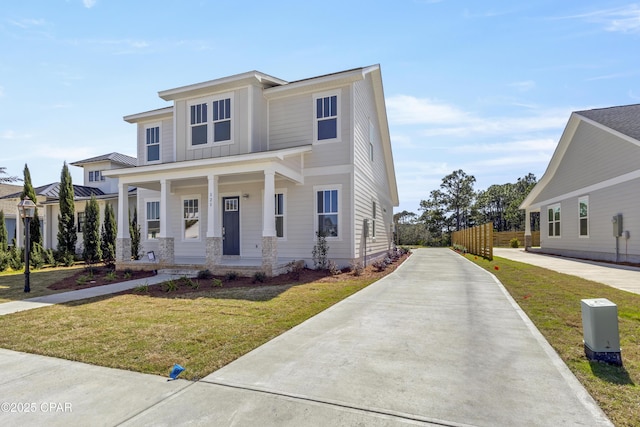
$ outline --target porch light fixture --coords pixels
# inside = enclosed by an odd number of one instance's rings
[[[248,193],[245,193],[241,196],[245,199],[248,199],[249,198],[249,194]]]
[[[24,290],[25,294],[30,292],[30,227],[30,220],[34,217],[36,205],[29,197],[25,197],[25,199],[19,202],[17,206],[21,217],[24,221],[25,225],[25,268],[24,277],[25,279]]]

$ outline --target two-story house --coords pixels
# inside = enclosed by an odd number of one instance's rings
[[[342,266],[383,256],[392,246],[392,210],[399,203],[380,67],[376,65],[290,82],[254,71],[158,92],[161,99],[171,103],[169,107],[126,116],[124,120],[137,126],[138,166],[102,172],[106,178],[119,178],[117,262],[120,269],[130,263],[130,238],[127,225],[129,187],[137,187],[137,206],[142,228],[142,244],[145,251],[152,251],[162,266],[200,265],[216,271],[233,270],[241,266],[253,267],[270,275],[280,273],[288,260],[304,260],[310,264],[317,233],[325,234],[329,248],[328,258]]]

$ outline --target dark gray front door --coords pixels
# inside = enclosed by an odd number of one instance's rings
[[[223,227],[224,231],[223,244],[223,255],[240,255],[240,238],[239,205],[239,197],[223,197]]]

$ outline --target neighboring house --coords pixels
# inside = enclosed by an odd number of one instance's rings
[[[22,185],[6,184],[0,184],[0,211],[3,211],[5,219],[5,224],[9,241],[10,243],[16,236],[16,228],[17,208],[17,202],[13,203],[13,200],[7,199],[3,199],[4,196],[22,191]]]
[[[87,202],[93,194],[98,201],[102,221],[105,204],[111,204],[115,212],[118,204],[118,186],[117,179],[102,176],[103,171],[132,166],[137,164],[137,159],[132,157],[117,153],[111,153],[71,163],[73,165],[83,168],[84,185],[74,185],[74,197],[75,223],[78,236],[76,252],[81,254],[83,238],[82,234],[84,223],[84,212]],[[43,248],[57,249],[58,217],[60,212],[59,199],[60,183],[54,183],[34,188],[37,198],[38,214],[40,218],[43,242]],[[16,235],[23,236],[23,223],[14,221],[17,215],[17,206],[23,186],[19,186],[18,191],[0,198],[0,202],[11,208],[11,218],[14,218],[13,224]],[[129,191],[130,199],[135,200],[135,188]],[[18,246],[23,246],[23,239],[17,239]]]
[[[540,219],[541,237],[540,252],[597,260],[640,263],[640,199],[638,190],[640,186],[640,104],[573,112],[548,167],[544,175],[519,207],[527,212],[527,227],[526,234],[530,235],[529,212],[541,211]]]
[[[138,166],[103,172],[107,178],[119,178],[119,195],[127,194],[129,186],[138,188],[137,202],[144,251],[152,251],[162,266],[193,266],[220,272],[226,269],[242,272],[262,271],[269,275],[281,273],[290,260],[304,260],[310,264],[317,231],[326,234],[329,248],[328,258],[342,266],[383,256],[392,246],[392,212],[399,202],[389,133],[380,67],[375,65],[297,81],[289,82],[255,71],[159,92],[159,97],[172,103],[169,107],[126,116],[124,120],[137,126]],[[117,262],[119,269],[130,264],[130,238],[127,225],[128,198],[119,197]],[[370,232],[366,238],[365,221]]]

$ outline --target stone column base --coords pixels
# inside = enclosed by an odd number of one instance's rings
[[[525,241],[524,244],[525,250],[526,250],[532,246],[532,236],[530,235],[525,235],[524,237]]]
[[[159,248],[159,252],[158,256],[160,264],[171,265],[175,263],[174,248],[174,238],[170,237],[159,237],[158,240]]]
[[[277,252],[277,236],[262,236],[262,268],[266,275],[272,277],[277,266],[278,253]]]
[[[206,265],[212,270],[221,263],[222,256],[223,242],[222,237],[206,237]]]
[[[123,262],[131,262],[131,238],[116,238],[116,261]]]

